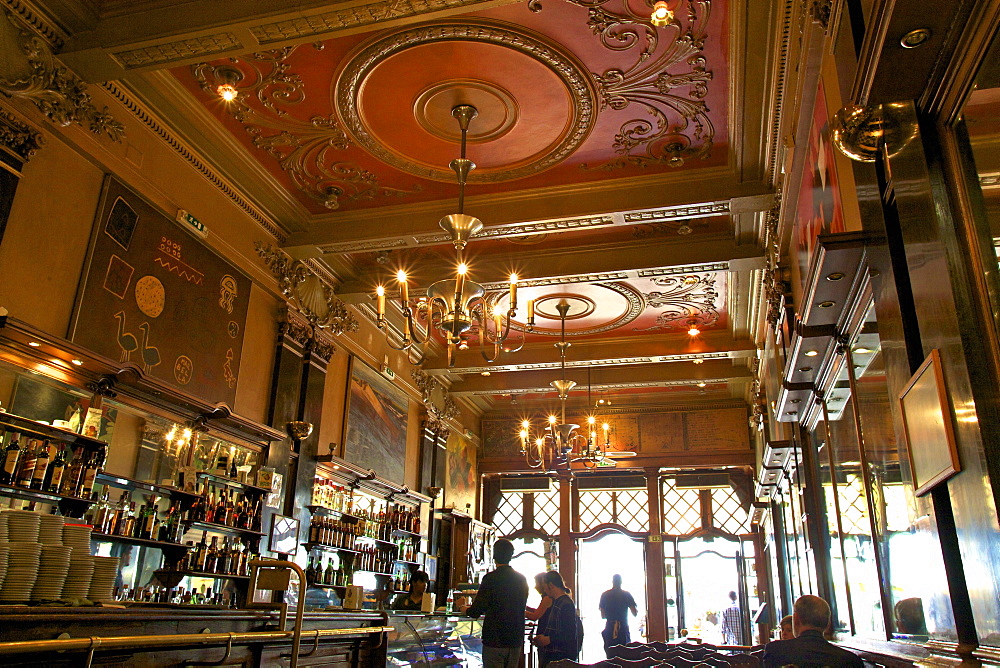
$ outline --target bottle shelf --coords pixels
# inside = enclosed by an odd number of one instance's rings
[[[411,565],[419,566],[420,565],[418,562],[399,559],[397,559],[393,561],[395,563]]]
[[[325,544],[319,543],[308,542],[303,544],[308,550],[315,549],[323,549],[328,551],[345,552],[355,554],[360,554],[360,552],[349,548],[329,546]]]
[[[341,519],[353,523],[360,521],[360,518],[345,512],[328,508],[324,506],[314,505],[307,505],[306,508],[311,514],[318,514],[322,516],[329,516],[337,519]]]
[[[30,489],[14,485],[0,484],[0,496],[4,496],[16,498],[29,501],[34,501],[51,504],[65,503],[86,505],[88,506],[93,504],[95,500],[86,498],[59,494]]]
[[[307,587],[319,588],[324,589],[345,590],[347,586],[341,585],[335,585],[313,582],[315,583],[309,583]]]
[[[198,478],[207,480],[214,483],[219,484],[240,490],[255,492],[260,494],[271,493],[270,489],[261,487],[247,483],[243,483],[229,477],[201,471],[196,473]]]
[[[189,546],[179,543],[167,542],[113,534],[108,534],[94,531],[91,535],[92,540],[99,541],[123,543],[138,546],[155,548],[167,551],[171,550],[180,551],[187,551]]]
[[[393,573],[388,573],[368,570],[364,569],[358,569],[353,572],[360,573],[368,573],[377,576],[393,577]]]
[[[174,499],[196,499],[199,495],[193,492],[189,492],[176,487],[151,483],[101,471],[96,477],[96,482],[117,489],[134,490],[147,492]]]
[[[65,429],[49,425],[9,413],[0,413],[0,424],[9,427],[11,431],[15,431],[32,437],[59,441],[83,446],[92,449],[96,449],[109,446],[105,442]]]
[[[415,537],[419,538],[423,536],[421,534],[402,529],[393,529],[392,534],[396,536],[400,536]]]
[[[262,537],[264,533],[257,531],[202,521],[187,521],[185,524],[189,530],[193,529],[198,530],[198,529],[238,536]]]
[[[192,577],[198,577],[218,579],[227,579],[245,581],[249,581],[249,576],[212,573],[196,571],[174,571],[161,569],[154,572],[158,576],[167,576],[175,578]]]
[[[397,545],[393,542],[371,537],[363,535],[359,535],[361,536],[356,536],[356,540],[366,542],[375,542],[394,547]]]

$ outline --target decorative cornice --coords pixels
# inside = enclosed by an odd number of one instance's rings
[[[732,380],[747,381],[746,376],[736,378],[716,378],[676,380],[646,381],[611,383],[595,383],[589,388],[593,391],[607,391],[625,389],[648,389],[688,386],[697,390],[697,383],[704,383],[709,385],[727,383]],[[460,394],[469,394],[476,396],[518,395],[535,394],[555,394],[554,389],[550,385],[527,388],[515,388],[500,390],[483,390],[466,393],[456,392]]]
[[[93,104],[87,85],[63,66],[53,57],[49,43],[34,31],[28,29],[11,15],[5,13],[1,20],[8,20],[17,32],[18,46],[25,57],[30,73],[26,77],[15,80],[0,79],[0,94],[32,103],[55,124],[65,126],[75,123],[85,127],[95,134],[107,136],[114,141],[120,142],[124,136],[124,126],[111,115],[107,107],[99,109]]]
[[[812,19],[813,23],[818,24],[826,33],[829,29],[833,4],[832,0],[803,0],[803,9],[808,16]]]
[[[11,16],[16,17],[20,22],[48,44],[52,51],[58,51],[64,46],[66,34],[49,20],[34,6],[23,0],[0,0],[0,6],[7,10]]]
[[[255,250],[278,280],[279,287],[289,306],[301,313],[311,326],[327,330],[335,336],[348,332],[357,331],[359,324],[342,301],[335,297],[333,286],[321,279],[312,269],[302,262],[291,258],[281,250],[255,242]]]
[[[283,243],[287,237],[286,233],[244,197],[241,193],[204,161],[191,149],[158,120],[150,110],[136,100],[115,82],[105,82],[102,87],[123,105],[134,117],[165,142],[177,153],[242,210],[264,230],[278,242]]]
[[[513,25],[465,18],[459,22],[441,21],[432,25],[405,29],[377,38],[351,57],[337,81],[336,90],[337,110],[345,127],[359,145],[381,161],[406,173],[439,181],[450,182],[454,177],[450,171],[415,164],[384,145],[369,131],[360,112],[359,98],[368,75],[381,62],[399,52],[428,43],[459,41],[481,43],[504,48],[523,54],[545,65],[559,78],[572,98],[572,113],[567,122],[568,129],[558,143],[535,160],[511,168],[471,173],[468,178],[469,183],[499,183],[535,175],[560,163],[572,154],[588,137],[597,117],[596,95],[590,76],[573,57],[531,32]]]
[[[425,424],[426,428],[436,431],[444,431],[450,428],[450,423],[459,417],[460,409],[438,378],[430,375],[418,367],[411,370],[411,377],[421,396],[421,400],[427,414]],[[439,389],[443,397],[440,408],[434,400],[435,389]]]
[[[242,47],[242,43],[233,32],[222,32],[171,42],[145,46],[133,49],[112,52],[111,56],[120,66],[127,70],[167,64],[215,54],[219,54]]]
[[[486,238],[505,238],[557,232],[576,231],[597,229],[615,225],[615,219],[610,215],[598,215],[572,218],[522,223],[511,225],[489,227],[475,235],[477,239]],[[414,235],[414,240],[421,244],[438,244],[452,241],[450,235],[442,233],[430,233],[419,235]]]
[[[330,333],[323,329],[313,328],[313,339],[311,347],[312,353],[321,359],[326,363],[328,363],[336,351],[336,347],[333,342],[333,337]]]
[[[579,367],[580,368],[633,365],[637,364],[671,362],[691,362],[696,360],[729,359],[735,355],[729,352],[714,352],[710,353],[696,353],[672,355],[613,358],[596,360],[569,360],[565,363],[567,368]],[[559,369],[562,363],[556,361],[540,363],[452,368],[447,369],[448,374],[461,375],[479,373],[486,371],[493,373],[499,373],[517,371]]]
[[[0,108],[0,147],[10,152],[23,162],[27,162],[44,144],[44,137],[12,113]]]
[[[279,326],[279,337],[286,337],[303,347],[308,345],[313,336],[313,328],[306,318],[292,307],[286,305],[284,308],[280,309],[278,318]]]

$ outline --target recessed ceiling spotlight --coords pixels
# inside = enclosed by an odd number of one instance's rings
[[[871,349],[863,347],[857,347],[853,349],[853,352],[859,354],[868,354],[874,351]]]
[[[791,399],[790,402],[792,404],[797,404],[801,402],[801,399]]]
[[[41,344],[37,342],[33,341],[29,341],[31,342],[28,342],[28,345],[32,347],[39,347]]]
[[[79,366],[83,365],[83,361],[78,359],[72,359],[71,362],[73,364]]]
[[[829,308],[833,307],[836,303],[835,301],[826,300],[828,301],[824,301],[817,304],[817,307],[822,308]]]
[[[814,357],[819,355],[819,352],[816,350],[809,350],[804,353],[804,355],[810,357]]]
[[[700,388],[704,388],[706,385],[706,383],[704,382],[700,382],[696,385]]]
[[[798,370],[799,372],[803,372],[803,373],[807,372],[812,371],[812,367],[810,366],[799,367]]]
[[[927,28],[921,28],[905,33],[900,40],[900,44],[905,48],[912,49],[920,46],[927,42],[932,35],[932,31]]]
[[[653,6],[650,21],[651,24],[657,27],[666,27],[674,18],[674,13],[670,8],[669,4],[664,0],[658,0]]]
[[[797,415],[798,412],[796,411],[786,411],[786,415],[793,416]]]
[[[481,375],[486,377],[491,376],[491,372],[489,370],[485,370],[481,372]]]
[[[834,272],[826,276],[826,280],[831,281],[837,281],[842,280],[845,276],[845,274],[841,272]]]
[[[693,362],[695,364],[703,364],[705,360],[700,358],[696,358],[698,359],[694,359]]]

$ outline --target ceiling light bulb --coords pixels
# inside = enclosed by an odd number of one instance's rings
[[[39,347],[41,344],[37,342],[33,341],[29,342],[28,341],[28,345],[32,347]]]
[[[557,421],[557,419],[555,415],[549,415],[548,417],[548,421],[550,425],[555,425]]]
[[[377,286],[376,291],[377,296],[381,297],[385,295],[385,288],[381,285]]]
[[[706,386],[706,383],[704,382],[700,382],[696,385],[700,388],[702,388]]]
[[[695,325],[691,325],[687,332],[688,336],[694,337],[699,336],[701,332],[699,328]]]
[[[238,96],[238,91],[234,85],[229,83],[222,84],[217,87],[217,92],[222,99],[227,102],[233,102]]]
[[[458,265],[457,269],[457,273],[461,275],[465,275],[467,273],[468,269],[468,268],[467,264],[463,262]]]
[[[867,354],[872,352],[872,350],[868,348],[862,347],[858,347],[853,349],[854,354],[855,353],[862,354]]]
[[[607,423],[603,423],[602,425],[602,429],[606,432],[610,429],[610,425]]]
[[[544,444],[544,439],[542,438],[537,438],[535,441],[536,447],[541,448]]]
[[[704,359],[698,358],[699,359],[694,359],[693,362],[695,364],[702,364],[704,363]]]
[[[78,359],[72,359],[71,362],[73,364],[79,366],[83,365],[83,361]]]
[[[530,428],[530,423],[528,420],[524,420],[521,424],[522,428],[526,430]]]
[[[487,370],[481,372],[481,375],[487,377],[491,375],[491,372]]]
[[[588,424],[592,425],[596,423],[596,418],[593,416],[588,416],[587,420]]]
[[[404,283],[407,281],[407,275],[405,271],[401,270],[399,270],[396,275],[397,282]]]
[[[494,305],[492,309],[492,313],[494,317],[498,317],[503,315],[504,311],[503,307],[499,303]]]
[[[509,282],[512,284],[516,284],[519,280],[517,274],[513,273],[511,273],[509,278]]]
[[[669,24],[674,19],[674,14],[665,0],[658,0],[653,6],[652,15],[651,13],[650,21],[654,26],[663,27]]]
[[[526,429],[522,429],[519,433],[519,437],[524,440],[527,439],[529,433]]]
[[[819,352],[816,350],[809,350],[804,353],[804,355],[810,357],[814,357],[819,355]]]

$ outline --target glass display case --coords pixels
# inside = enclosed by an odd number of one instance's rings
[[[446,615],[390,613],[389,624],[394,630],[389,633],[387,665],[401,667],[462,665],[471,668],[480,668],[482,664],[481,620]]]

